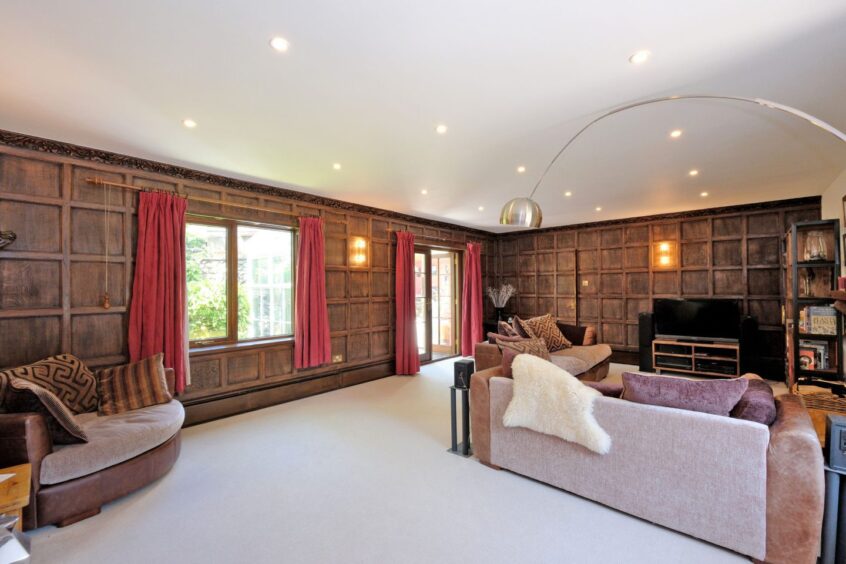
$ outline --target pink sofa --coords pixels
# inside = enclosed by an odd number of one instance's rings
[[[522,474],[630,514],[766,562],[799,564],[816,562],[824,502],[823,462],[820,446],[810,419],[798,396],[778,397],[778,418],[772,426],[727,417],[635,403],[608,397],[598,397],[593,409],[597,420],[613,439],[610,453],[598,455],[577,444],[522,428],[505,428],[501,420],[512,397],[512,380],[502,377],[499,367],[475,373],[471,380],[471,421],[473,452],[484,464]]]

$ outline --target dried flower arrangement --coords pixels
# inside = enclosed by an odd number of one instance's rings
[[[509,300],[516,292],[515,288],[509,284],[503,284],[500,288],[496,289],[492,287],[487,287],[487,294],[490,298],[495,308],[504,308]]]

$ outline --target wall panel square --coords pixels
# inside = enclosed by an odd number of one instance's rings
[[[9,230],[17,233],[17,239],[14,244],[5,249],[12,252],[23,252],[30,251],[39,252],[58,253],[62,251],[61,230],[61,210],[58,206],[27,203],[0,199],[0,218],[2,218],[2,230]],[[100,224],[102,233],[102,222]]]
[[[29,158],[14,156],[6,154],[0,154],[0,192],[19,194],[26,194],[43,197],[51,197],[56,198],[61,197],[61,165]]]
[[[61,307],[61,263],[57,261],[43,261],[0,259],[0,309],[6,310],[13,309],[25,309],[56,308]],[[2,342],[4,336],[0,335],[0,347],[4,346]]]

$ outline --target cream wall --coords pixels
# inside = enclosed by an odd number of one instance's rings
[[[839,176],[822,195],[821,208],[821,219],[839,219],[842,233],[844,229],[844,221],[842,200],[846,193],[846,169],[839,175]],[[843,253],[843,248],[840,253]]]

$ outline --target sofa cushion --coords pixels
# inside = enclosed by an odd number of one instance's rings
[[[498,334],[506,336],[515,337],[520,336],[511,324],[505,321],[500,320],[497,324]]]
[[[572,343],[566,338],[557,325],[551,314],[547,314],[542,316],[532,318],[528,320],[521,320],[520,323],[525,332],[533,337],[544,339],[550,352],[561,350],[572,346]]]
[[[623,385],[621,382],[609,381],[609,379],[605,379],[600,381],[583,381],[584,384],[601,392],[603,396],[617,398],[621,397],[623,390]]]
[[[75,419],[73,412],[50,391],[29,380],[12,376],[0,377],[0,384],[3,388],[2,394],[4,401],[4,408],[11,413],[38,413],[44,416],[48,432],[53,443],[58,444],[65,444],[78,443],[88,440],[87,434]]]
[[[549,355],[549,359],[553,364],[575,376],[579,376],[588,370],[589,368],[585,362],[577,357],[564,354],[558,354],[564,351],[558,351]]]
[[[166,403],[173,399],[168,389],[163,362],[163,355],[160,353],[135,363],[115,367],[103,370],[97,372],[97,388],[100,398],[99,411],[100,415],[112,415],[149,406]]]
[[[774,395],[772,387],[759,376],[752,374],[747,374],[742,377],[749,380],[749,386],[731,412],[731,417],[757,422],[769,426],[775,421],[777,413]]]
[[[1,371],[0,375],[12,376],[30,381],[48,390],[53,394],[68,408],[74,413],[83,413],[97,410],[98,401],[95,376],[84,364],[80,359],[70,354],[61,354],[28,365]]]
[[[720,380],[696,381],[683,378],[641,374],[627,372],[622,375],[624,388],[622,399],[638,403],[675,408],[719,415],[728,416],[748,387],[749,381],[743,378]]]
[[[520,354],[529,354],[549,361],[550,356],[545,343],[542,339],[525,339],[513,337],[500,337],[496,339],[502,353],[502,361],[501,365],[504,377],[512,377],[511,366],[516,356]]]
[[[524,338],[531,338],[534,336],[527,332],[523,324],[525,322],[519,316],[515,315],[512,320],[512,326],[517,335]]]
[[[606,344],[598,344],[600,345],[582,346],[576,346],[554,353],[574,357],[580,359],[587,365],[585,370],[589,370],[599,364],[610,358],[611,354],[611,347]]]
[[[89,443],[58,447],[42,460],[40,474],[41,484],[56,484],[91,474],[133,458],[162,444],[172,437],[181,427],[184,419],[184,410],[180,402],[173,400],[166,403],[109,416],[99,416],[95,413],[77,415],[77,420],[89,437]]]

